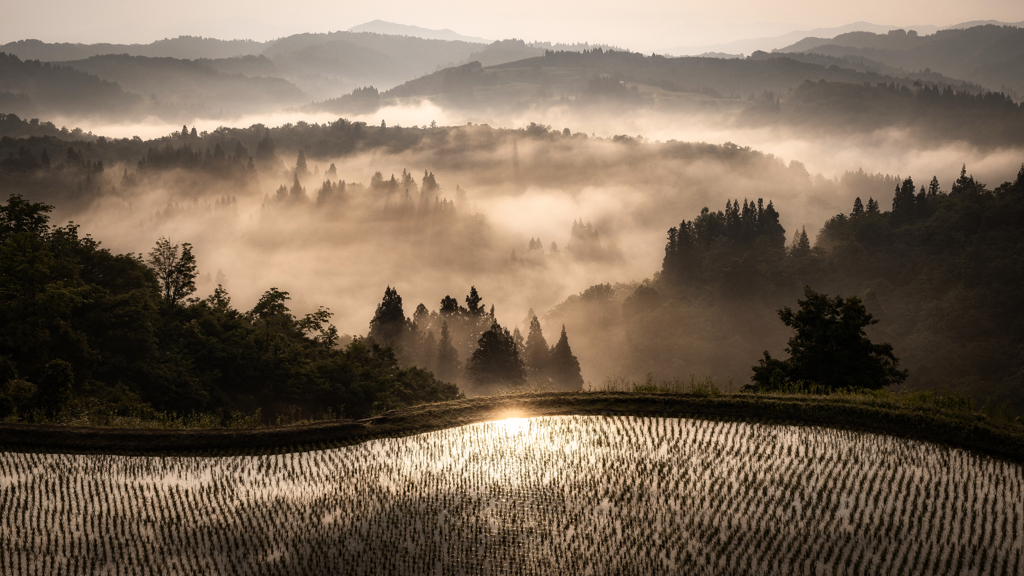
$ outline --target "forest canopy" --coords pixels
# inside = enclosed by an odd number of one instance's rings
[[[50,226],[48,214],[52,207],[13,195],[0,208],[0,364],[0,417],[53,418],[91,410],[139,414],[155,411],[200,412],[260,411],[266,416],[302,411],[309,416],[326,413],[356,418],[407,405],[459,398],[457,388],[418,368],[400,368],[392,350],[358,337],[342,349],[326,308],[298,318],[288,309],[289,293],[271,287],[250,311],[237,311],[222,286],[205,299],[195,298],[195,261],[188,244],[179,245],[161,237],[148,259],[136,254],[113,254],[90,237],[80,237],[77,225]]]

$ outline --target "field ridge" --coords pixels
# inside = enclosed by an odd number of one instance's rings
[[[302,451],[355,444],[375,439],[405,436],[512,417],[587,415],[670,417],[818,426],[874,433],[948,445],[1024,464],[1024,431],[1020,426],[1000,424],[980,413],[969,414],[930,407],[910,407],[856,397],[832,396],[729,394],[708,395],[648,392],[578,392],[574,393],[539,393],[473,398],[419,406],[389,412],[364,420],[334,420],[286,426],[245,429],[143,429],[24,424],[0,424],[0,451],[127,454],[134,455],[215,455]]]

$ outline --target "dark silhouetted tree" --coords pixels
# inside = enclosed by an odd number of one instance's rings
[[[584,382],[581,373],[581,369],[578,360],[572,353],[567,336],[565,327],[563,324],[559,340],[551,350],[549,372],[551,378],[557,386],[563,389],[574,390],[581,390]]]
[[[853,209],[851,212],[850,217],[853,218],[859,217],[864,215],[864,206],[859,196],[854,201]]]
[[[520,386],[526,383],[526,374],[524,365],[512,335],[507,329],[494,322],[488,330],[482,334],[478,342],[478,347],[467,364],[467,372],[472,383],[479,386],[495,385],[514,386]]]
[[[404,314],[401,296],[388,285],[381,303],[377,307],[375,314],[370,323],[369,337],[382,346],[393,346],[397,345],[408,329],[408,322]]]
[[[306,177],[309,173],[305,156],[303,150],[300,149],[298,153],[297,159],[295,167],[295,174],[297,178],[302,178]]]
[[[864,328],[877,322],[858,298],[829,297],[815,292],[809,287],[805,287],[803,300],[798,300],[799,310],[795,312],[788,307],[778,310],[780,319],[788,326],[796,330],[786,349],[790,356],[787,360],[773,359],[767,351],[754,369],[752,388],[760,390],[778,389],[797,382],[812,383],[827,389],[878,389],[903,382],[907,377],[907,371],[897,369],[899,363],[890,344],[874,344],[867,338]]]
[[[801,258],[809,256],[811,253],[811,246],[804,226],[801,231],[794,240],[792,251],[793,255]]]
[[[542,332],[538,318],[534,314],[530,321],[530,326],[523,352],[525,366],[530,380],[534,382],[547,382],[549,378],[548,371],[551,362],[551,353]]]
[[[880,210],[878,202],[873,199],[874,198],[869,197],[869,200],[867,206],[866,213],[870,215],[880,215]]]
[[[154,248],[150,253],[148,262],[155,272],[160,285],[165,304],[169,310],[196,291],[195,279],[198,275],[196,260],[191,251],[191,244],[174,245],[165,237],[161,237]]]
[[[454,346],[449,331],[447,322],[442,322],[440,340],[438,341],[436,371],[437,378],[446,382],[453,382],[457,380],[461,368],[457,350]]]

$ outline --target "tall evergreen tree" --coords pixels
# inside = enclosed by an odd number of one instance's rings
[[[551,378],[560,388],[570,390],[582,390],[584,382],[581,373],[580,365],[577,358],[572,353],[568,340],[565,327],[563,324],[559,340],[551,350],[549,371]]]
[[[874,198],[869,197],[869,200],[867,206],[866,213],[870,215],[880,215],[880,210],[878,202],[873,199]]]
[[[514,339],[509,330],[494,322],[489,330],[483,333],[478,342],[478,347],[467,364],[467,371],[472,382],[478,386],[495,385],[520,386],[526,383],[526,377],[525,368]]]
[[[797,257],[808,257],[811,253],[811,247],[808,236],[806,232],[806,228],[803,226],[801,232],[795,237],[792,249],[792,254]]]
[[[298,153],[297,158],[295,169],[295,174],[297,178],[303,178],[309,174],[307,163],[305,158],[304,151],[300,149]]]
[[[916,189],[912,179],[909,177],[896,187],[892,205],[892,216],[894,223],[900,224],[908,222],[913,219],[915,212],[915,204],[916,200],[915,195]]]
[[[438,342],[437,352],[436,371],[437,378],[446,382],[453,382],[457,380],[460,370],[460,363],[457,351],[453,344],[449,329],[447,322],[442,322],[441,331],[441,336]]]
[[[408,329],[408,322],[404,314],[402,299],[396,290],[388,286],[381,303],[377,307],[375,314],[370,323],[369,337],[382,346],[396,346],[403,337]]]
[[[864,212],[864,206],[859,196],[854,201],[853,209],[849,217],[853,218],[863,216]]]
[[[528,375],[532,382],[545,382],[549,380],[548,370],[551,363],[551,354],[541,328],[538,318],[534,315],[530,321],[530,326],[524,349],[524,360]]]

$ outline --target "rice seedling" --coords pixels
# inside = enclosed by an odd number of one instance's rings
[[[715,574],[1020,574],[1024,539],[1024,471],[1021,466],[938,445],[890,437],[830,429],[664,418],[565,416],[492,422],[329,450],[232,457],[149,457],[0,453],[0,574],[181,574],[585,574],[658,573]]]

